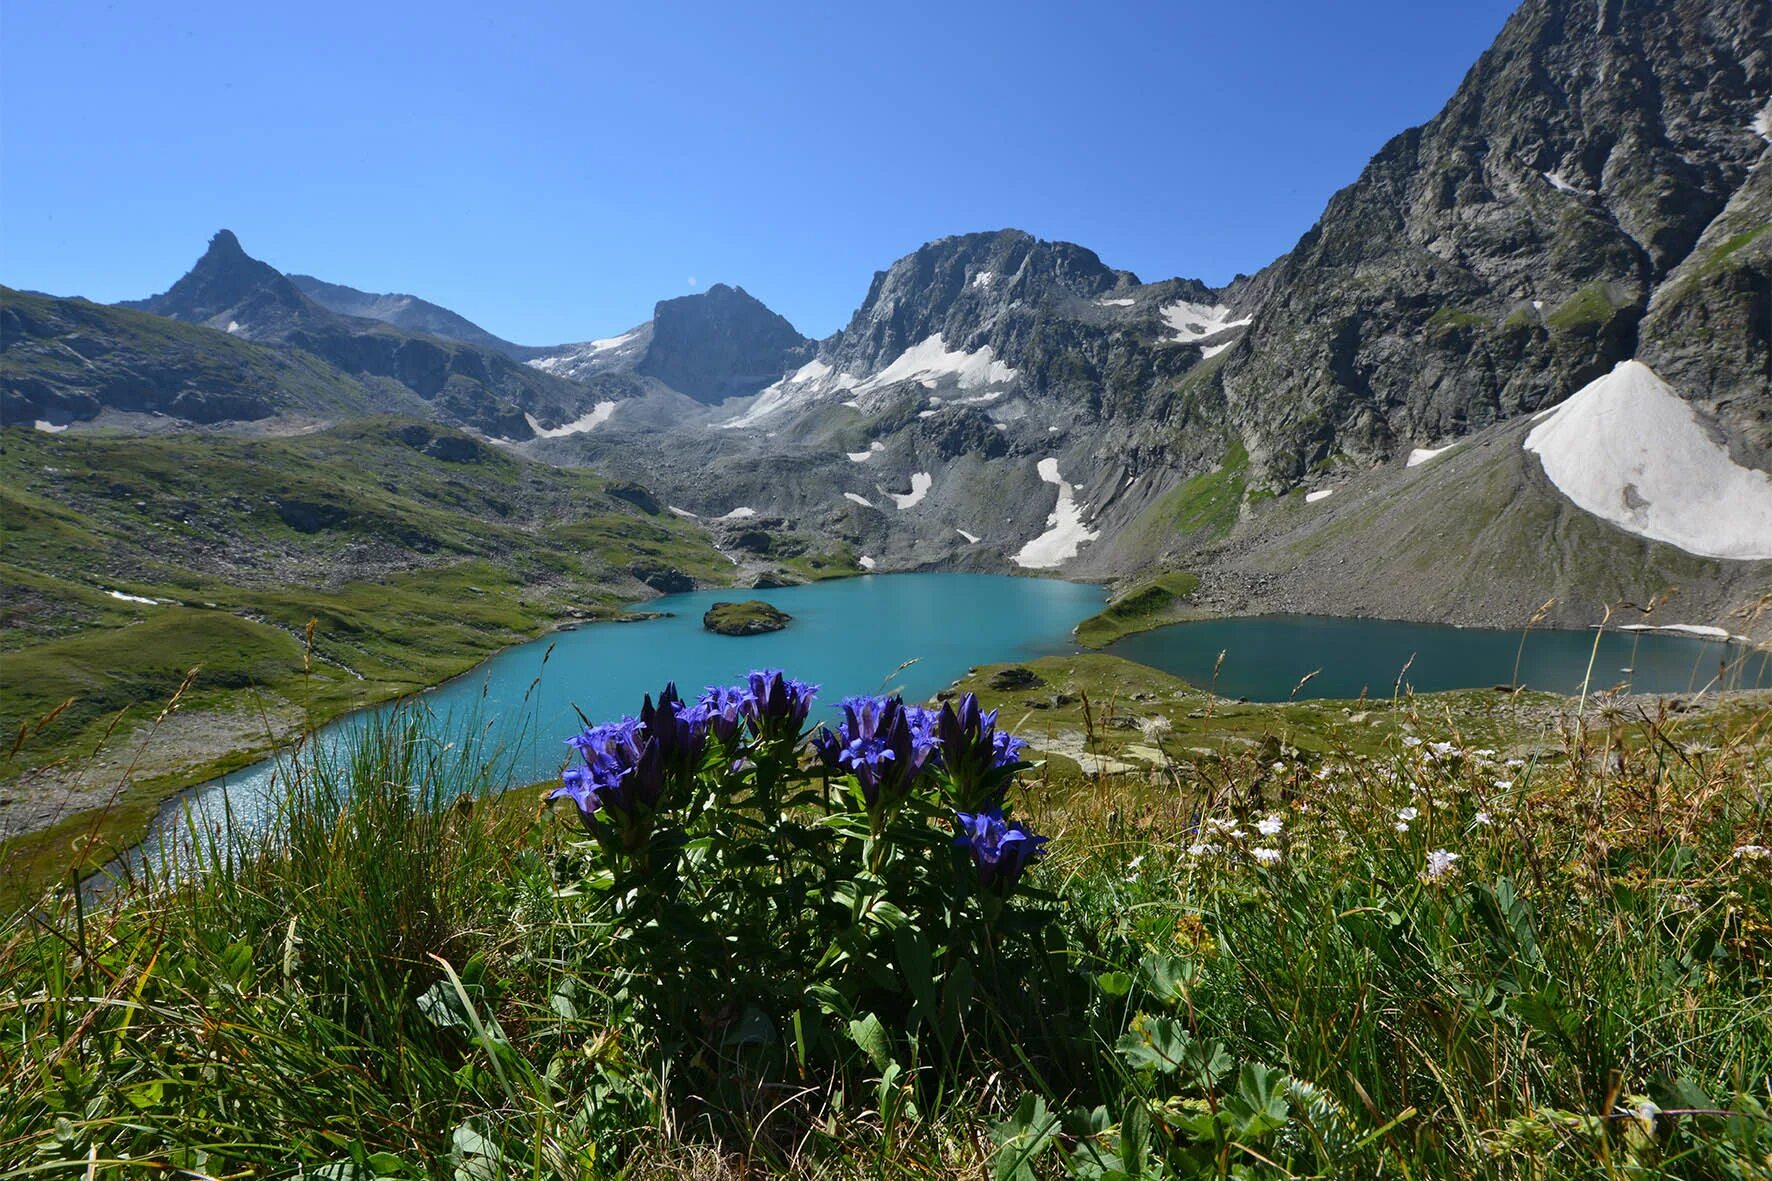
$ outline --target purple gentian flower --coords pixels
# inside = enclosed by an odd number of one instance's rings
[[[844,717],[835,734],[824,728],[814,736],[814,747],[827,768],[851,772],[860,784],[867,807],[873,812],[881,803],[902,799],[938,749],[930,711],[905,706],[899,696],[849,697],[840,704]]]
[[[983,712],[975,695],[969,692],[961,698],[957,710],[952,702],[943,704],[936,727],[940,740],[940,761],[954,788],[952,801],[958,810],[975,813],[1000,808],[1026,742],[996,728],[997,711]]]
[[[747,688],[727,686],[709,686],[696,704],[705,712],[707,724],[718,741],[728,748],[734,746],[740,736],[744,720],[744,707],[749,695]]]
[[[1006,821],[1001,809],[993,808],[979,813],[957,813],[956,818],[960,831],[955,840],[955,845],[970,852],[977,870],[981,887],[1005,895],[1012,892],[1027,866],[1034,860],[1044,855],[1047,837],[1034,835],[1019,821]]]
[[[748,697],[741,707],[753,737],[760,739],[798,738],[805,723],[819,686],[786,677],[781,670],[758,670],[750,673],[748,679]]]

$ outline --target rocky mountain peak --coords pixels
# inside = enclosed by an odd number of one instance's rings
[[[758,392],[810,358],[813,344],[785,319],[741,288],[719,283],[700,293],[661,301],[655,307],[649,346],[635,369],[699,401],[710,403]]]
[[[1284,484],[1322,461],[1369,463],[1556,403],[1634,353],[1651,293],[1687,258],[1766,148],[1749,126],[1772,90],[1772,7],[1759,0],[1680,0],[1624,5],[1612,0],[1525,0],[1435,119],[1391,139],[1278,265],[1261,311],[1221,371],[1225,401],[1259,471]]]
[[[279,270],[247,254],[233,231],[221,229],[212,237],[206,250],[191,269],[164,293],[144,300],[123,302],[123,306],[217,328],[262,340],[285,330],[289,325],[327,314],[303,295]]]

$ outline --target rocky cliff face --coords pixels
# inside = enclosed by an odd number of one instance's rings
[[[1759,0],[1674,0],[1646,5],[1610,0],[1526,0],[1438,117],[1391,140],[1281,263],[1249,333],[1227,359],[1220,384],[1228,411],[1265,477],[1287,484],[1319,462],[1365,464],[1557,401],[1636,350],[1640,324],[1657,289],[1679,268],[1746,179],[1767,142],[1751,125],[1772,94],[1772,7]]]
[[[740,288],[717,283],[702,293],[659,302],[655,308],[648,347],[635,366],[637,371],[701,402],[712,403],[755,393],[806,362],[814,345],[786,320]]]

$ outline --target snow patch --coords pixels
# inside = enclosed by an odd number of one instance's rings
[[[590,431],[608,420],[618,405],[615,401],[602,401],[595,404],[591,410],[579,418],[558,427],[550,428],[543,427],[534,416],[526,413],[525,417],[529,425],[538,437],[547,438],[557,438]]]
[[[1739,560],[1772,559],[1772,475],[1736,464],[1692,407],[1645,365],[1632,359],[1583,387],[1527,435],[1524,446],[1538,455],[1547,477],[1575,505],[1636,535],[1667,543],[1699,556]]]
[[[1201,353],[1203,359],[1208,359],[1214,356],[1228,348],[1235,342],[1233,339],[1215,344],[1202,346]]]
[[[738,520],[752,518],[757,515],[756,510],[748,506],[740,506],[732,510],[723,516],[716,519],[723,520]]]
[[[1333,495],[1334,489],[1322,489],[1307,493],[1304,498],[1306,503],[1315,503],[1325,499]]]
[[[1620,625],[1620,630],[1634,631],[1673,632],[1726,641],[1735,638],[1725,629],[1718,626],[1682,624],[1656,625],[1641,624]]]
[[[34,421],[34,429],[41,432],[53,434],[60,433],[68,429],[66,424],[56,424],[46,420],[38,419]]]
[[[1748,125],[1748,130],[1756,134],[1766,142],[1772,145],[1772,98],[1765,105]]]
[[[932,474],[927,472],[918,472],[911,475],[911,491],[907,494],[888,493],[901,511],[912,508],[923,500],[932,486],[933,482]]]
[[[1549,171],[1542,174],[1556,191],[1581,195],[1586,195],[1586,191],[1574,185],[1559,171]]]
[[[869,508],[875,507],[872,502],[866,498],[858,494],[850,492],[843,493],[844,498],[858,505]]]
[[[1438,448],[1416,448],[1411,451],[1406,463],[1406,467],[1415,467],[1427,462],[1459,445],[1455,442]]]
[[[234,334],[238,332],[240,328],[239,322],[231,319],[228,325],[227,324],[226,332],[230,334]]]
[[[153,598],[134,595],[114,590],[107,591],[110,597],[122,601],[150,605],[159,605],[160,601]]]
[[[866,450],[858,452],[845,452],[846,457],[851,461],[858,463],[866,461],[872,455],[883,451],[886,446],[877,440],[871,442]]]
[[[915,380],[930,389],[943,379],[951,377],[960,389],[1011,382],[1017,378],[1017,370],[995,359],[991,348],[986,346],[969,353],[948,350],[941,333],[937,333],[901,352],[888,366],[855,387],[858,392],[867,392],[900,382]]]
[[[992,271],[981,271],[972,278],[971,287],[988,289],[993,285],[997,276]]]
[[[870,556],[864,555],[858,559],[858,564],[864,569],[870,571],[874,570],[876,566],[876,560]]]
[[[980,536],[971,533],[962,529],[956,529],[956,532],[966,540],[970,544],[976,544],[981,540]]]
[[[1117,298],[1115,299],[1099,299],[1095,301],[1097,306],[1110,307],[1123,307],[1135,305],[1136,300],[1132,298]]]
[[[594,354],[616,349],[632,341],[639,335],[640,329],[636,328],[617,337],[594,340],[589,343],[585,351]]]
[[[1026,543],[1013,558],[1016,563],[1025,568],[1043,569],[1056,567],[1075,556],[1081,544],[1095,539],[1099,534],[1087,528],[1082,515],[1083,506],[1076,502],[1072,486],[1061,478],[1056,458],[1048,457],[1039,461],[1037,469],[1042,481],[1058,485],[1057,505],[1047,519],[1048,530]]]
[[[1160,308],[1161,317],[1174,334],[1172,341],[1194,342],[1227,330],[1246,326],[1252,321],[1248,318],[1231,320],[1232,311],[1228,306],[1200,304],[1187,301],[1178,301]]]
[[[690,519],[699,519],[697,514],[685,509],[672,505],[667,505],[668,511],[681,518]]]

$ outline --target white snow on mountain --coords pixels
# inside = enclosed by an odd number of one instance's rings
[[[979,536],[962,529],[956,529],[956,532],[966,540],[970,544],[977,544],[981,539]]]
[[[1748,129],[1759,136],[1768,143],[1772,145],[1772,100],[1768,100],[1767,104],[1761,109],[1750,123]]]
[[[717,424],[723,428],[742,428],[756,425],[788,409],[810,403],[831,392],[854,390],[860,383],[860,379],[851,374],[837,371],[827,362],[815,359],[758,393],[748,407],[738,415]],[[843,402],[847,407],[858,403]]]
[[[870,508],[874,507],[872,502],[866,498],[858,494],[850,492],[846,492],[842,494],[847,500],[851,501],[860,506]]]
[[[1304,498],[1306,503],[1315,503],[1325,499],[1333,495],[1334,489],[1322,489],[1307,493]]]
[[[543,427],[533,415],[525,414],[528,424],[539,438],[557,438],[590,431],[608,420],[618,406],[616,401],[600,401],[591,410],[579,418],[558,427],[550,428]]]
[[[111,589],[107,594],[112,598],[122,601],[150,605],[159,605],[159,600],[153,598],[133,595]]]
[[[911,476],[911,491],[907,494],[888,493],[900,510],[912,508],[923,500],[933,485],[932,473],[919,471]]]
[[[1228,348],[1235,343],[1234,339],[1215,344],[1202,346],[1201,353],[1202,359],[1207,359],[1218,354]]]
[[[1135,305],[1136,300],[1132,298],[1116,298],[1114,299],[1099,299],[1094,301],[1098,306],[1109,307],[1123,307]]]
[[[969,353],[949,350],[939,332],[904,351],[883,369],[854,388],[859,392],[867,392],[899,382],[914,380],[931,389],[950,377],[959,389],[970,389],[986,385],[1003,384],[1016,380],[1017,370],[995,359],[992,350],[988,345]]]
[[[748,506],[740,506],[723,515],[719,520],[738,520],[751,518],[757,515],[756,510]]]
[[[858,463],[867,461],[871,455],[884,450],[884,445],[877,441],[872,441],[867,449],[859,452],[845,452],[846,457],[852,462]]]
[[[1416,448],[1411,451],[1406,463],[1406,467],[1415,467],[1427,462],[1457,446],[1457,442],[1437,448]]]
[[[858,564],[864,569],[870,571],[875,570],[876,562],[871,556],[863,555],[858,560]]]
[[[1586,191],[1573,184],[1559,171],[1550,171],[1543,174],[1544,178],[1550,183],[1553,188],[1560,192],[1575,194],[1585,194]]]
[[[1161,316],[1173,333],[1172,340],[1184,342],[1198,341],[1229,329],[1247,326],[1251,322],[1249,318],[1234,320],[1230,318],[1233,313],[1228,306],[1201,304],[1183,300],[1166,305],[1160,309]]]
[[[1038,569],[1054,568],[1076,555],[1081,544],[1096,539],[1097,533],[1087,528],[1082,515],[1082,506],[1076,502],[1072,486],[1061,478],[1056,458],[1047,457],[1039,461],[1037,467],[1041,480],[1058,486],[1057,504],[1047,520],[1048,529],[1024,545],[1012,559],[1023,568]]]
[[[997,277],[994,272],[986,271],[981,271],[973,277],[971,284],[973,288],[990,288]]]
[[[58,424],[42,419],[38,419],[33,422],[34,429],[40,432],[53,434],[60,433],[68,429],[66,424]]]
[[[1772,475],[1737,464],[1697,411],[1645,365],[1634,360],[1621,362],[1609,373],[1581,388],[1527,435],[1524,446],[1538,455],[1548,479],[1577,506],[1636,535],[1667,543],[1699,556],[1740,560],[1772,559]]]

